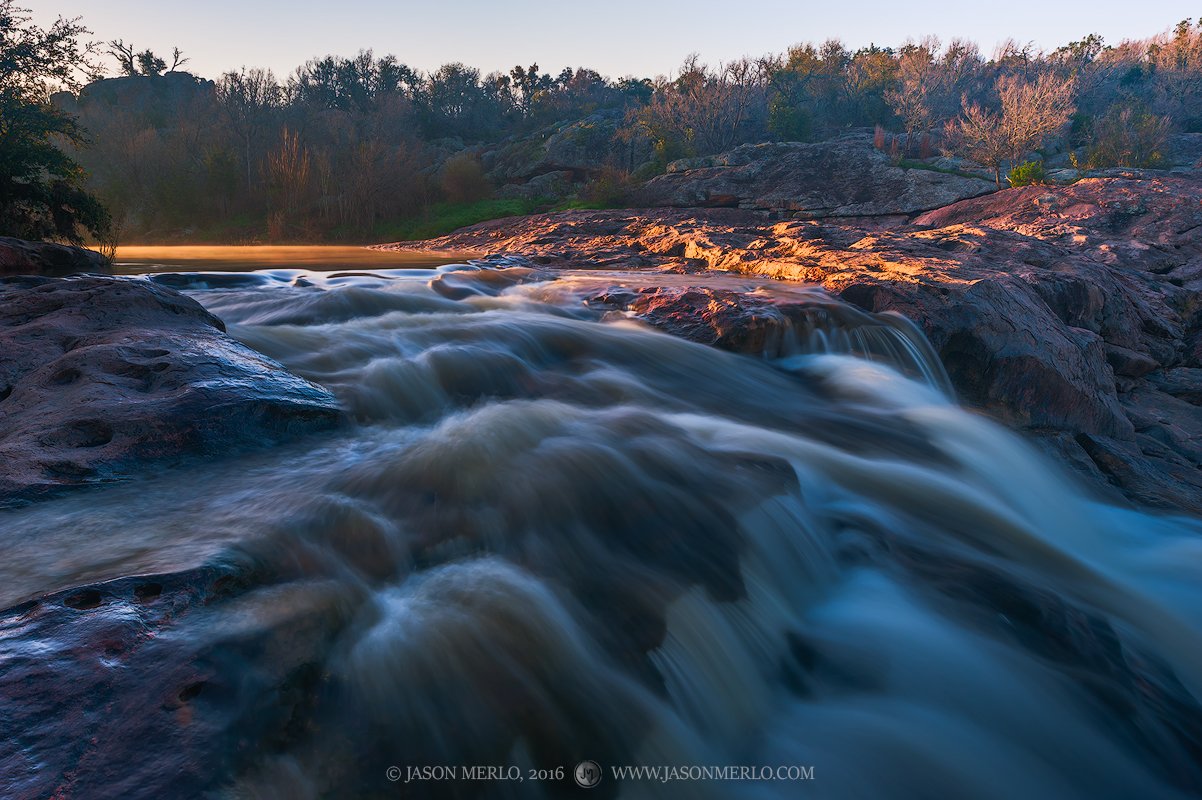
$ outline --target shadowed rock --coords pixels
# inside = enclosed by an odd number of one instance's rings
[[[295,739],[294,723],[314,701],[319,675],[313,664],[323,660],[346,617],[348,594],[324,580],[255,588],[257,577],[249,564],[230,563],[159,575],[137,576],[51,593],[0,612],[0,700],[8,733],[0,745],[0,779],[8,797],[117,798],[205,797],[261,751]]]
[[[274,362],[225,336],[223,323],[188,297],[148,282],[97,277],[65,279],[22,278],[0,281],[0,459],[6,466],[0,478],[0,503],[33,500],[69,487],[121,480],[144,466],[171,466],[184,457],[214,455],[331,427],[339,417],[338,403],[327,390],[293,375]]]
[[[27,275],[61,276],[84,272],[109,272],[110,262],[100,253],[77,246],[26,241],[9,237],[0,237],[0,276]]]

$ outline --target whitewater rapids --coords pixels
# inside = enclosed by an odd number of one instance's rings
[[[183,620],[172,635],[204,639],[248,616],[315,603],[341,620],[307,688],[316,698],[291,734],[231,771],[208,796],[270,798],[383,797],[910,798],[1178,798],[1202,794],[1202,529],[1196,521],[1101,505],[1016,435],[954,403],[938,363],[892,363],[838,353],[864,338],[833,331],[800,342],[786,358],[754,358],[696,345],[581,305],[570,281],[536,282],[451,300],[429,288],[439,269],[321,280],[280,270],[239,276],[163,275],[224,320],[233,337],[335,393],[346,412],[339,430],[258,453],[180,468],[123,485],[1,513],[0,578],[6,605],[61,587],[238,557],[266,566],[275,579],[198,621]],[[616,766],[726,767],[810,768],[808,780],[663,780],[617,777]],[[412,768],[473,764],[566,777],[523,781],[405,780]],[[585,759],[601,765],[604,778],[593,790],[578,787],[571,770]],[[241,680],[235,664],[213,682]],[[911,362],[919,350],[894,337]],[[208,689],[196,702],[226,702]]]

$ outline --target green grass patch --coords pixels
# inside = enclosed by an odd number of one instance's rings
[[[1033,161],[1025,163],[1015,167],[1009,172],[1007,177],[1012,187],[1045,184],[1049,182],[1047,173],[1040,162]]]
[[[463,227],[498,218],[529,215],[546,202],[541,199],[510,199],[506,200],[482,200],[469,203],[440,203],[432,205],[424,212],[413,218],[384,225],[377,229],[378,241],[412,241],[438,237]]]
[[[601,210],[627,207],[624,203],[616,201],[600,200],[585,200],[573,199],[553,205],[549,210],[553,212],[572,210]]]

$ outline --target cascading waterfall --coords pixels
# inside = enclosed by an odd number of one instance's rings
[[[165,276],[226,321],[233,337],[336,392],[349,419],[335,434],[3,513],[4,527],[23,532],[0,545],[8,604],[62,586],[222,559],[241,559],[274,577],[204,616],[182,620],[173,636],[215,642],[239,624],[317,609],[329,633],[290,728],[237,764],[209,797],[552,797],[577,795],[634,798],[1174,798],[1202,794],[1202,528],[1193,520],[1159,517],[1093,503],[1016,435],[955,405],[945,375],[917,330],[901,319],[812,325],[773,361],[730,354],[600,316],[538,282],[451,300],[426,285],[449,269],[325,280],[292,274]],[[265,726],[263,705],[232,689],[199,694],[250,736]],[[247,683],[241,662],[216,660],[212,685]],[[582,790],[571,770],[586,759],[602,766],[601,784]],[[753,767],[751,779],[706,779],[705,768]],[[465,764],[501,768],[494,779],[464,780]],[[454,779],[422,768],[457,767]]]

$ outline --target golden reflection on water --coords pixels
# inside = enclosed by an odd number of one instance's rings
[[[112,269],[116,274],[139,274],[149,272],[201,271],[246,271],[293,268],[314,271],[337,271],[347,269],[374,269],[431,268],[479,257],[480,253],[460,252],[401,252],[374,250],[351,246],[129,246],[118,249]]]

